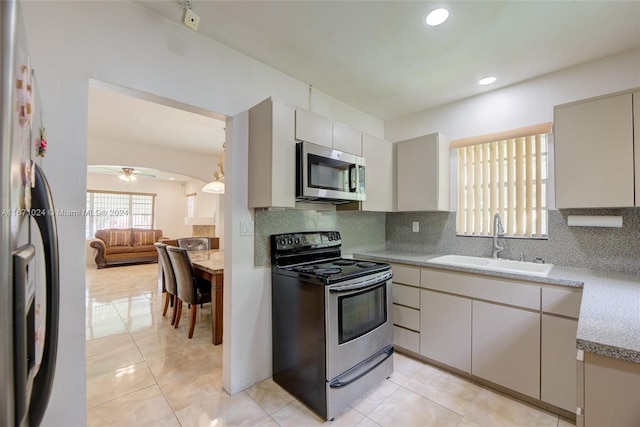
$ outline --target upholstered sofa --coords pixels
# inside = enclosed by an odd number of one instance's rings
[[[90,242],[90,246],[95,249],[95,261],[98,269],[110,266],[134,263],[157,262],[158,256],[154,243],[163,239],[162,234],[162,230],[156,229],[142,229],[133,228],[129,229],[112,229],[98,230],[95,234],[95,239]]]

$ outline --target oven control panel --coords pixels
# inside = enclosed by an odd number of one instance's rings
[[[341,237],[339,232],[335,231],[325,231],[321,232],[308,232],[281,234],[272,236],[272,241],[275,245],[276,251],[297,250],[311,248],[334,247],[341,246]]]

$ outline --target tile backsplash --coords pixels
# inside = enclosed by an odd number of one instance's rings
[[[299,210],[292,209],[279,211],[255,210],[255,245],[254,266],[265,266],[270,264],[270,235],[297,231],[332,230],[340,231],[343,239],[342,254],[360,253],[387,249],[424,254],[454,254],[489,257],[491,253],[492,242],[490,237],[459,237],[455,233],[456,212],[411,212],[393,213]],[[539,257],[552,264],[573,267],[640,273],[640,209],[628,208],[622,209],[549,210],[549,238],[539,240],[511,238],[506,240],[506,250],[500,255],[515,260],[523,253],[528,261]],[[623,228],[584,227],[568,227],[567,222],[568,215],[619,215],[623,217]],[[412,222],[420,222],[419,232],[412,232]]]
[[[347,254],[380,250],[385,249],[385,213],[372,212],[307,210],[296,209],[271,211],[258,209],[255,212],[255,233],[254,266],[261,266],[270,265],[270,235],[293,232],[308,231],[340,231],[342,239],[342,253]]]
[[[544,240],[518,239],[506,239],[506,250],[500,255],[512,259],[518,259],[520,254],[524,254],[527,261],[539,257],[552,264],[565,266],[640,273],[640,209],[629,208],[627,209],[605,209],[553,210],[549,211],[549,238]],[[387,213],[386,218],[386,249],[429,254],[455,254],[487,257],[491,255],[492,241],[490,237],[464,237],[456,236],[456,212],[414,212],[412,213]],[[623,228],[584,227],[568,227],[567,222],[567,215],[619,215],[623,217]],[[420,222],[420,233],[412,233],[412,224],[415,220]]]

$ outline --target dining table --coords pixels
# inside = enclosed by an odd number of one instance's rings
[[[223,250],[217,249],[207,250],[191,251],[187,252],[194,268],[194,274],[210,282],[211,284],[211,295],[212,341],[214,345],[218,345],[222,343],[223,321],[223,312],[224,254]]]

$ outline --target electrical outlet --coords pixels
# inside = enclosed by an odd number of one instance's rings
[[[413,222],[412,227],[412,231],[415,232],[419,232],[419,222]]]
[[[182,20],[185,25],[193,30],[193,31],[197,31],[200,19],[200,17],[194,12],[190,9],[185,9],[184,11]]]

